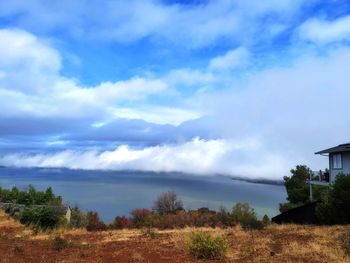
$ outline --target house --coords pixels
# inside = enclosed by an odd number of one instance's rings
[[[329,183],[333,183],[335,180],[337,175],[341,173],[348,174],[350,174],[350,143],[345,143],[347,144],[341,144],[337,146],[314,153],[329,157]]]

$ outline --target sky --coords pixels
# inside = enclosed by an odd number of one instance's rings
[[[263,1],[227,0],[193,0],[189,1],[133,0],[124,1],[70,0],[51,1],[35,0],[0,0],[0,165],[27,167],[63,167],[77,169],[137,170],[162,172],[173,171],[203,175],[221,174],[251,178],[282,179],[296,164],[306,164],[315,171],[327,167],[327,157],[314,155],[316,151],[350,141],[350,0],[269,0]]]

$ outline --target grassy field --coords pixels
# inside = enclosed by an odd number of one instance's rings
[[[350,262],[350,257],[346,255],[342,244],[349,241],[343,237],[346,227],[342,226],[323,227],[290,225],[270,225],[266,229],[257,231],[245,231],[238,227],[223,229],[200,228],[201,230],[222,236],[228,241],[229,248],[225,259],[213,261],[198,261],[189,256],[185,248],[185,238],[193,231],[199,229],[189,228],[177,230],[157,231],[152,237],[142,230],[117,230],[91,233],[84,230],[58,230],[50,233],[36,234],[9,218],[4,213],[0,211],[0,262],[12,263],[19,262],[153,262],[269,262]]]

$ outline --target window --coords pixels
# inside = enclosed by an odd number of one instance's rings
[[[333,169],[342,169],[342,155],[340,154],[334,154],[332,158],[333,158]]]

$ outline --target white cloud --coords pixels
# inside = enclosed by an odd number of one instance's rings
[[[310,19],[308,20],[300,26],[297,32],[300,37],[315,43],[324,44],[341,41],[345,40],[350,41],[350,16],[344,16],[332,21],[316,18]]]
[[[130,109],[132,108],[119,108],[114,110],[113,114],[116,118],[129,119],[139,119],[143,120],[147,122],[158,124],[167,124],[171,123],[173,125],[177,126],[186,121],[197,119],[201,117],[201,113],[191,110],[182,109],[167,107],[157,107],[153,106],[153,107]]]
[[[0,17],[16,16],[16,26],[26,28],[32,31],[56,32],[62,30],[77,38],[96,38],[125,43],[139,40],[148,37],[155,38],[160,44],[165,40],[178,45],[192,48],[208,46],[222,39],[235,39],[247,41],[259,37],[261,33],[266,27],[264,18],[269,15],[273,15],[278,23],[287,22],[293,19],[295,14],[304,6],[315,1],[288,0],[284,1],[269,0],[263,1],[238,1],[216,0],[194,5],[166,4],[160,1],[148,0],[141,1],[131,0],[126,2],[120,1],[89,1],[88,6],[83,0],[71,1],[61,1],[54,4],[50,4],[37,0],[26,2],[19,0],[0,2]],[[269,21],[269,25],[274,24]]]
[[[33,35],[22,30],[12,29],[1,29],[0,32],[0,71],[3,73],[0,79],[0,88],[4,88],[10,90],[15,90],[29,94],[32,93],[40,93],[47,89],[47,85],[50,84],[58,78],[57,73],[61,67],[61,58],[58,52],[47,44]]]
[[[4,156],[0,158],[0,165],[23,167],[64,167],[74,169],[99,169],[122,170],[133,170],[167,172],[174,171],[204,175],[222,174],[240,176],[248,178],[256,178],[267,177],[273,179],[280,179],[280,175],[283,174],[286,161],[277,156],[269,153],[262,155],[265,151],[252,139],[237,142],[226,140],[203,140],[196,138],[191,141],[180,144],[168,145],[162,145],[140,149],[132,149],[125,145],[120,146],[114,150],[101,152],[91,151],[82,152],[70,151],[66,151],[49,154],[36,154],[32,155],[20,154],[12,154]],[[249,152],[256,154],[253,158]]]
[[[273,153],[285,160],[293,160],[293,164],[304,163],[317,170],[328,166],[326,158],[312,154],[318,150],[349,141],[350,127],[350,76],[349,72],[350,64],[350,48],[342,47],[328,51],[323,57],[315,54],[304,54],[288,65],[271,67],[244,77],[238,84],[229,89],[201,94],[195,100],[197,105],[202,105],[202,109],[212,116],[208,125],[219,137],[237,140],[252,137],[256,138],[266,150],[267,153]],[[286,172],[291,167],[285,167]],[[249,154],[253,158],[253,152]],[[260,158],[261,154],[255,157]]]
[[[60,74],[61,66],[61,57],[58,51],[49,44],[29,33],[21,30],[11,29],[1,29],[0,34],[0,95],[0,116],[29,116],[46,117],[89,118],[93,120],[97,117],[102,119],[115,118],[115,112],[122,108],[119,112],[123,112],[126,118],[125,112],[135,112],[128,115],[138,118],[144,118],[149,121],[153,120],[160,123],[178,124],[182,121],[192,119],[199,114],[187,110],[177,109],[174,105],[169,108],[163,106],[158,108],[165,114],[161,114],[156,118],[157,109],[146,113],[147,99],[151,96],[161,96],[169,92],[169,87],[166,81],[161,79],[149,78],[135,76],[129,79],[115,82],[105,82],[89,87],[83,87],[74,79],[64,77]],[[120,105],[128,102],[128,106]],[[141,101],[145,106],[141,107]]]
[[[250,54],[248,50],[247,49],[243,47],[239,47],[239,48],[232,50],[228,51],[227,53],[222,56],[216,57],[211,60],[209,64],[209,70],[215,70],[213,71],[220,70],[218,71],[226,70],[230,70],[235,68],[242,67],[246,66],[250,58]]]

